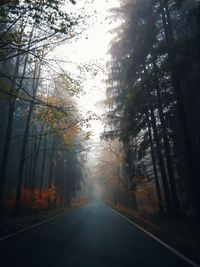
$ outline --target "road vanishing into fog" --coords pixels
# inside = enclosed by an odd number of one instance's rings
[[[116,213],[110,208],[100,201],[94,200],[82,207],[65,214],[8,238],[0,241],[0,267],[84,267],[124,267],[128,266],[137,267],[141,267],[145,266],[152,267],[182,267],[191,266],[172,252],[128,221]]]

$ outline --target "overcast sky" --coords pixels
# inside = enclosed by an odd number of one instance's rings
[[[58,48],[54,56],[58,59],[60,59],[74,62],[72,63],[62,65],[64,69],[73,73],[77,73],[76,65],[88,63],[91,61],[98,61],[102,66],[105,71],[105,64],[108,59],[108,56],[107,52],[109,44],[113,36],[108,32],[117,25],[109,17],[109,9],[118,6],[118,0],[96,0],[92,1],[88,1],[88,4],[84,4],[84,1],[77,1],[77,5],[72,8],[79,11],[81,15],[84,12],[92,17],[87,21],[88,27],[77,39],[74,39],[69,43],[64,44]],[[101,116],[103,110],[96,104],[105,97],[105,85],[103,81],[106,77],[100,70],[95,78],[89,74],[85,76],[85,80],[83,88],[83,92],[78,100],[77,100],[79,108],[83,115],[90,111]],[[93,121],[91,124],[91,129],[94,141],[98,141],[99,134],[103,129],[102,121]]]

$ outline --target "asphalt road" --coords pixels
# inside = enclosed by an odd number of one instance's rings
[[[128,266],[137,267],[141,267],[145,266],[152,267],[185,267],[191,266],[172,252],[129,222],[117,214],[100,201],[93,201],[88,204],[67,214],[61,216],[55,219],[37,226],[4,240],[0,241],[0,266],[3,267],[81,267],[124,267]]]

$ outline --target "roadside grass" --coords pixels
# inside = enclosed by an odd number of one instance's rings
[[[148,214],[143,211],[138,211],[127,207],[123,205],[115,205],[108,203],[107,204],[115,210],[131,220],[170,246],[180,252],[184,255],[199,263],[200,263],[200,228],[199,221],[189,219],[185,217],[177,218],[168,218],[164,216],[160,216],[159,214]]]

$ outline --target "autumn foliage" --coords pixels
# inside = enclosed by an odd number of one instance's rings
[[[62,201],[61,197],[58,192],[57,188],[54,185],[50,186],[45,190],[41,191],[38,187],[33,190],[28,187],[23,188],[22,191],[22,210],[25,212],[32,211],[36,211],[48,209],[49,207],[62,205]],[[16,191],[12,190],[7,201],[7,209],[11,215],[14,211],[15,205],[15,197]]]

